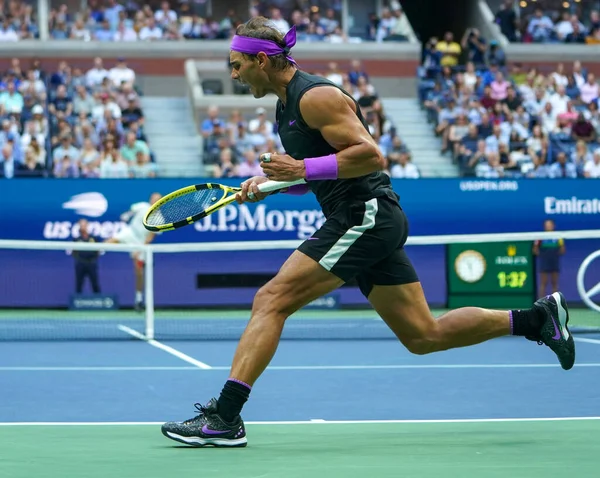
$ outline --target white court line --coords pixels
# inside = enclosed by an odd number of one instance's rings
[[[485,423],[504,423],[539,422],[582,421],[596,421],[600,420],[600,416],[583,416],[579,417],[545,417],[523,418],[492,418],[470,419],[457,419],[401,420],[320,420],[322,419],[303,421],[247,421],[245,425],[327,425],[384,424],[452,424]],[[11,426],[160,426],[165,422],[0,422],[0,426],[10,427]]]
[[[166,352],[176,357],[201,369],[212,369],[209,365],[203,362],[199,361],[188,355],[153,339],[146,339],[143,335],[131,328],[120,324],[118,327],[120,330],[136,338],[142,340],[146,342],[150,345]]]
[[[41,371],[63,371],[67,372],[72,371],[84,371],[88,372],[95,371],[174,371],[187,370],[191,371],[206,370],[211,370],[209,369],[201,369],[195,366],[122,366],[67,366],[63,367],[59,366],[33,367],[29,367],[25,366],[21,367],[17,366],[12,367],[8,366],[4,367],[0,367],[0,372]]]
[[[541,364],[429,364],[369,365],[339,365],[271,366],[266,369],[270,371],[294,371],[311,370],[316,371],[339,370],[408,370],[431,369],[456,370],[465,369],[515,369],[560,368],[559,363],[545,363]],[[230,366],[206,366],[206,368],[182,366],[58,366],[0,366],[0,372],[51,371],[139,371],[191,371],[206,370],[219,371],[230,370]],[[575,364],[574,368],[600,368],[600,363],[583,363]]]

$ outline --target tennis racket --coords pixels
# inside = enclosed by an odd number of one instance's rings
[[[155,232],[162,232],[177,229],[191,224],[234,202],[236,194],[242,190],[240,187],[232,187],[216,183],[207,183],[189,186],[175,191],[163,197],[150,207],[143,220],[144,227],[148,230]],[[303,179],[289,182],[267,181],[258,185],[258,189],[262,192],[272,192],[307,182]]]

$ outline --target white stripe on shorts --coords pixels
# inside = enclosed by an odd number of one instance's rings
[[[374,227],[376,215],[378,211],[378,205],[377,198],[373,198],[365,203],[365,211],[362,224],[359,226],[354,226],[348,230],[320,260],[319,264],[327,270],[330,271],[351,246],[362,236],[364,232]]]

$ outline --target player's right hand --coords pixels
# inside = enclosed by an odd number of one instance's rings
[[[240,204],[247,202],[258,202],[262,200],[267,197],[271,193],[261,193],[258,189],[258,185],[269,180],[263,176],[256,176],[244,181],[241,185],[242,191],[236,194],[236,201]],[[253,193],[250,198],[248,195],[249,191]]]

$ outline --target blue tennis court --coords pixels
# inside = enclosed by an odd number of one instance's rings
[[[518,453],[517,465],[528,471],[518,476],[541,476],[550,469],[544,465],[530,471],[526,453],[548,453],[548,437],[557,436],[565,440],[563,457],[555,459],[564,467],[576,451],[578,476],[589,476],[596,458],[591,448],[600,435],[600,419],[596,403],[600,394],[600,334],[577,335],[577,363],[570,372],[563,371],[547,348],[519,338],[503,338],[473,347],[424,356],[411,355],[396,340],[283,340],[272,364],[256,384],[244,411],[250,445],[242,453],[232,450],[225,461],[220,451],[193,449],[183,458],[177,445],[160,435],[161,422],[189,418],[194,415],[194,404],[218,395],[227,376],[237,341],[186,340],[178,341],[107,340],[99,341],[6,341],[0,347],[0,387],[6,391],[0,403],[0,441],[8,459],[4,461],[10,477],[40,476],[102,476],[124,474],[134,477],[161,476],[174,466],[192,474],[199,459],[225,476],[249,477],[270,476],[361,476],[367,463],[379,467],[380,476],[397,476],[399,461],[410,476],[495,476],[505,468],[502,453]],[[317,469],[306,459],[316,454],[322,458]],[[69,456],[69,465],[56,462],[56,456]],[[113,458],[97,467],[93,466],[104,455]],[[43,451],[31,444],[42,439]],[[37,459],[27,458],[33,446]],[[352,439],[352,446],[340,445]],[[272,461],[268,469],[261,462]]]
[[[306,341],[283,341],[271,366],[255,387],[245,410],[245,419],[250,421],[329,420],[403,420],[591,416],[597,415],[597,398],[600,394],[600,335],[587,335],[578,338],[577,365],[571,372],[563,372],[549,349],[518,338],[504,338],[473,347],[424,356],[411,355],[399,343],[392,340]],[[201,342],[161,342],[211,368],[203,369],[142,341],[120,342],[7,342],[0,347],[2,388],[11,392],[0,411],[0,422],[93,422],[146,421],[157,422],[184,417],[192,412],[194,401],[204,402],[219,392],[226,377],[237,341]]]

